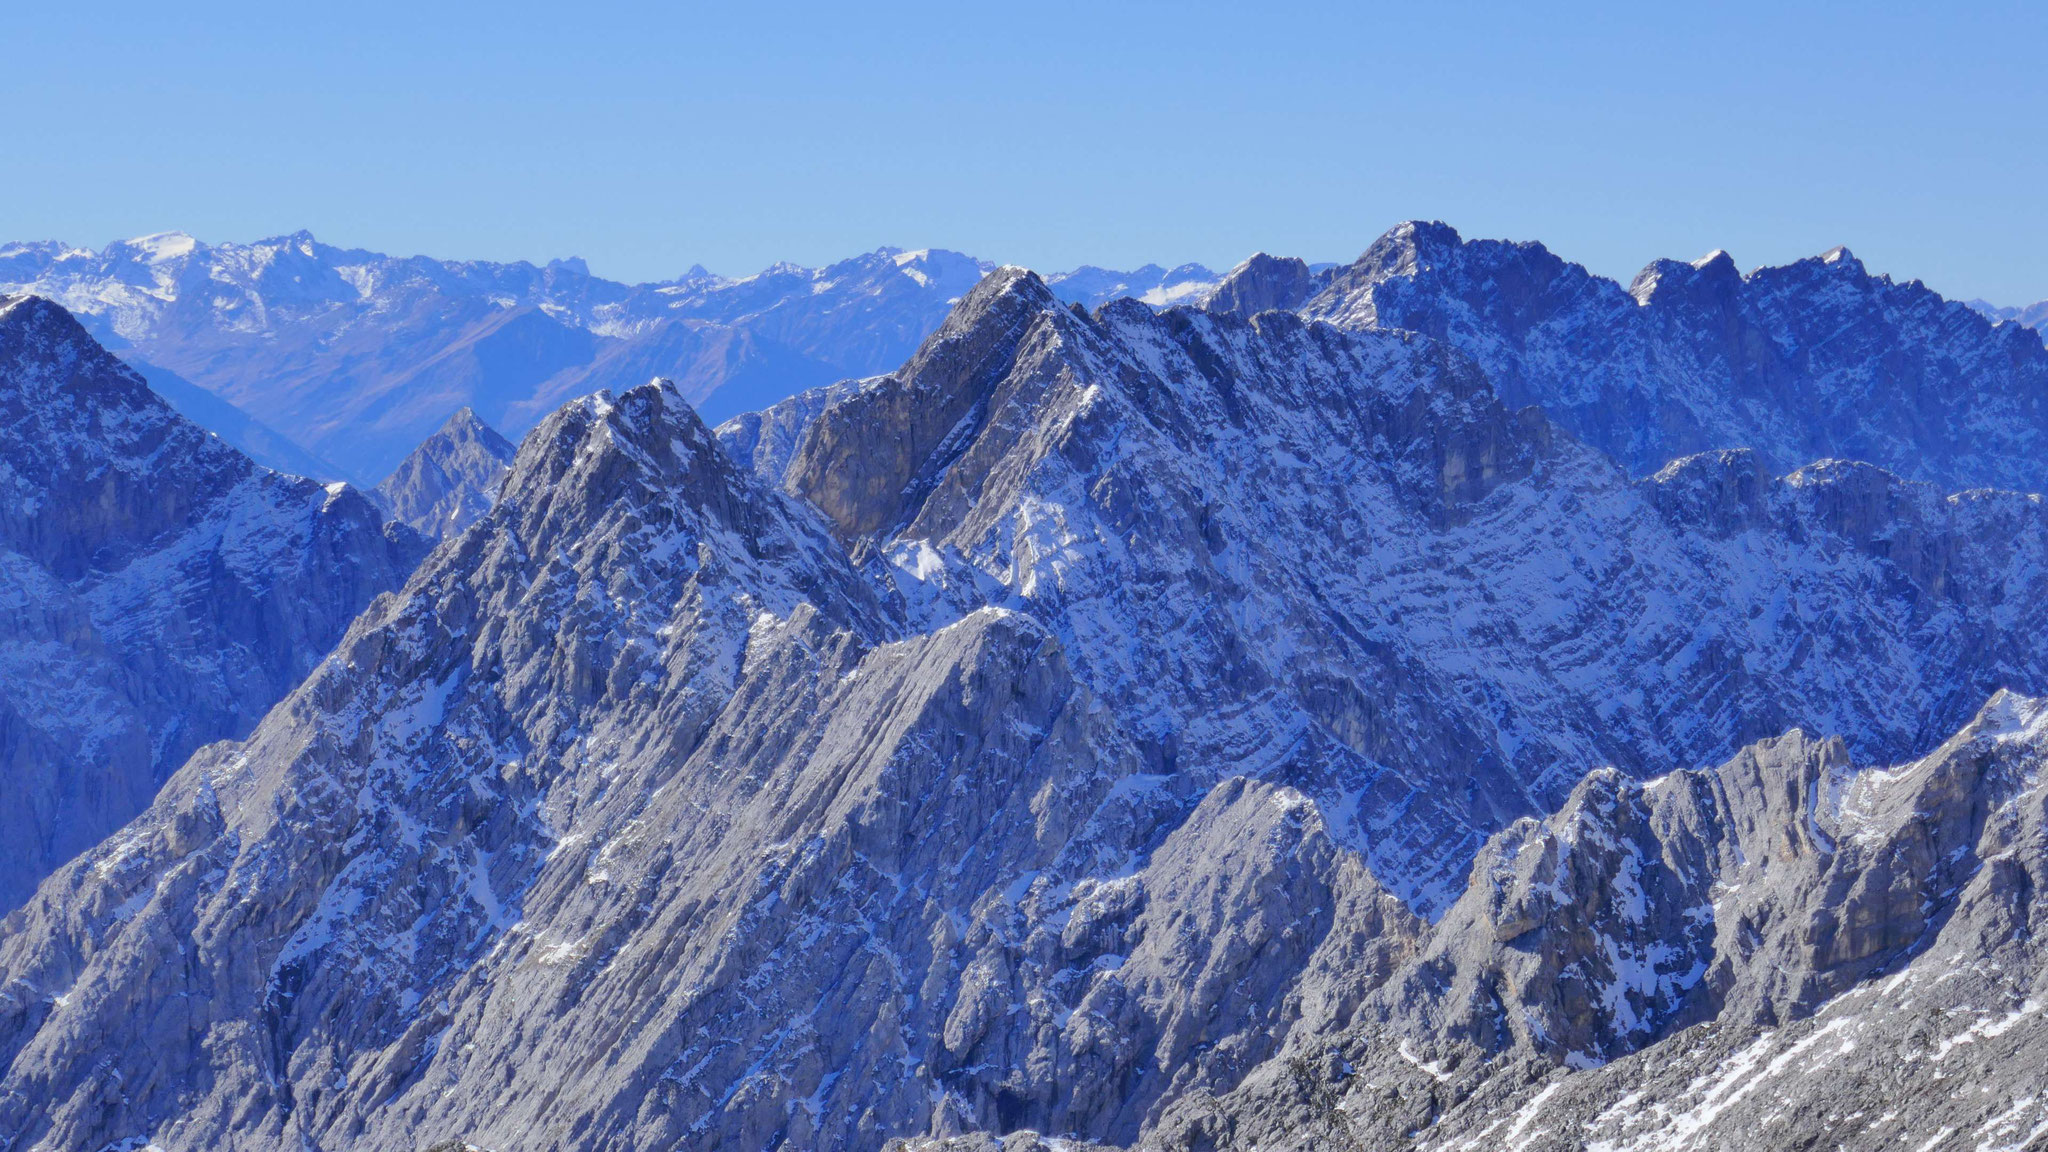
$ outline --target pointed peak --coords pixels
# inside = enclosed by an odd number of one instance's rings
[[[1226,275],[1235,276],[1242,273],[1267,271],[1298,266],[1305,271],[1310,267],[1305,261],[1297,257],[1278,257],[1260,250],[1233,267]]]
[[[35,294],[0,295],[0,330],[13,339],[31,339],[40,344],[62,344],[79,350],[81,354],[102,356],[119,365],[70,311],[53,301]],[[132,376],[133,372],[120,364],[122,374]]]
[[[1271,310],[1290,310],[1299,307],[1313,295],[1320,282],[1307,263],[1299,258],[1278,257],[1260,251],[1236,266],[1198,300],[1199,306],[1210,312],[1225,313],[1247,318]]]
[[[1442,221],[1407,220],[1397,225],[1384,235],[1382,239],[1392,239],[1414,246],[1426,245],[1455,248],[1463,243],[1460,233],[1453,227]]]
[[[1003,265],[984,275],[955,306],[946,323],[946,327],[953,327],[956,321],[971,322],[988,313],[1021,307],[1043,309],[1058,309],[1059,301],[1037,272],[1017,265]]]
[[[433,436],[438,439],[478,440],[491,454],[509,458],[514,449],[510,442],[479,416],[471,406],[463,405],[453,412]]]
[[[697,462],[712,456],[724,459],[718,443],[671,380],[659,377],[616,394],[607,389],[570,401],[544,419],[518,448],[504,491],[506,499],[539,499],[571,472],[582,472],[597,488],[583,494],[594,499],[614,496],[622,485],[656,489],[670,487]],[[632,463],[623,469],[610,468],[599,461],[622,458]]]
[[[1818,259],[1822,265],[1841,269],[1861,275],[1866,273],[1865,265],[1846,247],[1839,245],[1822,254]]]
[[[1463,247],[1464,241],[1456,229],[1440,221],[1409,220],[1397,225],[1379,237],[1352,266],[1372,276],[1407,275],[1449,259]]]
[[[1742,277],[1732,258],[1725,250],[1717,249],[1690,263],[1667,259],[1656,260],[1641,270],[1626,289],[1639,305],[1649,306],[1654,300],[1669,300],[1675,295],[1702,300],[1701,293],[1727,293],[1738,287]]]
[[[0,293],[0,321],[12,325],[24,325],[54,313],[60,313],[69,319],[69,313],[58,305],[44,297],[29,293],[7,295]]]

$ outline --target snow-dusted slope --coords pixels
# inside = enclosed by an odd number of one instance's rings
[[[372,492],[377,501],[396,518],[431,540],[439,540],[468,528],[490,508],[516,454],[516,448],[465,407],[452,414],[446,423],[415,450]]]
[[[0,607],[0,777],[7,781],[9,802],[0,808],[0,908],[14,908],[51,868],[92,845],[143,809],[162,780],[202,743],[241,735],[312,667],[374,596],[396,586],[422,550],[418,539],[402,528],[389,531],[361,493],[267,471],[175,413],[57,306],[33,297],[0,297]]]
[[[1712,449],[1751,448],[1779,471],[1827,456],[1861,460],[1952,490],[1983,486],[2048,491],[2048,352],[2035,332],[1993,322],[1919,284],[1870,275],[1844,248],[1784,267],[1741,273],[1725,252],[1690,264],[1664,259],[1647,267],[1626,290],[1531,243],[1464,241],[1445,224],[1410,222],[1390,231],[1301,308],[1303,315],[1345,325],[1411,329],[1445,340],[1475,358],[1509,404],[1541,404],[1560,425],[1644,475],[1679,456]]]
[[[1163,771],[1282,775],[1347,819],[1334,822],[1388,885],[1431,908],[1459,880],[1472,848],[1500,821],[1553,805],[1585,771],[1607,762],[1635,771],[1720,760],[1745,742],[1798,725],[1849,737],[1862,755],[1897,757],[1932,745],[1996,687],[2042,685],[2048,657],[2031,633],[2043,616],[2047,511],[2037,497],[1985,492],[1950,498],[1860,465],[1820,464],[1773,482],[1747,452],[1692,458],[1633,485],[1602,457],[1555,432],[1539,412],[1503,409],[1467,360],[1420,338],[1376,330],[1349,336],[1275,312],[1248,322],[1116,303],[1086,321],[1061,308],[1032,275],[1010,270],[985,283],[909,367],[823,409],[788,468],[788,479],[850,538],[872,538],[911,608],[933,623],[987,602],[1031,611],[1059,636],[1090,687],[1120,710]]]
[[[1823,463],[1776,480],[1747,452],[1693,457],[1638,483],[1531,412],[1504,408],[1468,360],[1418,335],[1117,304],[1081,317],[1028,271],[1002,269],[975,288],[905,367],[725,430],[724,447],[664,383],[566,405],[525,439],[496,506],[354,624],[339,650],[242,742],[203,749],[136,822],[49,880],[0,935],[0,1127],[20,1148],[415,1149],[454,1139],[489,1148],[877,1148],[893,1136],[1035,1129],[1113,1141],[1297,1137],[1330,1118],[1293,1109],[1349,1089],[1296,1078],[1364,1059],[1305,1045],[1408,1026],[1505,1056],[1520,1080],[1485,1079],[1518,1107],[1560,1060],[1618,1059],[1682,1023],[1692,989],[1794,1015],[1918,947],[1907,909],[1960,873],[1948,838],[1918,857],[1888,848],[1928,829],[1883,800],[1882,844],[1852,858],[1873,903],[1843,904],[1826,884],[1757,885],[1738,907],[1775,910],[1760,953],[1735,920],[1695,933],[1700,885],[1847,827],[1802,801],[1796,764],[1876,764],[1925,754],[2006,683],[2038,691],[2048,669],[2042,502],[1996,491],[1948,497],[1865,466]],[[1713,854],[1634,905],[1628,879],[1688,795]],[[1568,989],[1488,1033],[1483,999],[1435,997],[1442,987]],[[1847,740],[1768,745],[1772,771],[1698,770],[1797,724]],[[1397,1041],[1373,1058],[1431,1085],[1463,1068]],[[1819,934],[1844,943],[1810,994],[1782,978]],[[1900,927],[1819,928],[1821,911],[1869,906]],[[1578,845],[1569,886],[1535,865]],[[1745,1001],[1701,954],[1764,991]],[[1550,955],[1585,959],[1574,978],[1544,966]]]

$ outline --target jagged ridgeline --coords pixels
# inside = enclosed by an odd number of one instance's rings
[[[984,277],[905,366],[710,430],[664,382],[567,404],[526,436],[487,513],[447,539],[243,740],[200,749],[136,821],[50,878],[0,932],[0,1125],[18,1148],[315,1149],[877,1148],[901,1138],[982,1146],[1020,1132],[1139,1147],[1784,1146],[1825,1123],[1878,1140],[1948,1128],[1997,1147],[2044,1124],[2039,973],[2027,929],[2042,889],[2040,758],[2048,738],[2048,508],[2016,491],[1944,492],[1861,463],[1785,467],[1768,450],[1703,452],[1651,470],[1618,463],[1535,408],[1504,405],[1480,360],[1420,333],[1116,302],[1082,313],[1026,271]]]

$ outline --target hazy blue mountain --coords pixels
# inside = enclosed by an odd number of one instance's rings
[[[760,407],[817,384],[884,371],[903,360],[985,270],[984,264],[951,252],[883,250],[817,269],[781,264],[754,276],[728,280],[696,269],[676,281],[631,286],[593,276],[579,259],[540,266],[395,257],[323,245],[304,232],[245,245],[207,245],[177,232],[117,243],[95,251],[45,243],[0,247],[0,290],[42,294],[70,309],[109,347],[158,373],[172,392],[185,380],[244,412],[217,410],[221,434],[283,462],[295,455],[251,428],[290,429],[300,465],[367,483],[381,479],[455,408],[466,406],[515,436],[570,397],[665,376],[716,419]]]
[[[1997,306],[1981,299],[1974,299],[1968,302],[1968,306],[1996,321],[2012,321],[2044,333],[2044,339],[2048,339],[2048,300],[2021,306]]]

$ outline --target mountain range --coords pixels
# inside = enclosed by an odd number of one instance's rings
[[[0,246],[0,292],[33,293],[63,304],[179,409],[271,467],[330,480],[377,484],[455,409],[468,406],[490,425],[517,436],[566,399],[667,376],[713,421],[773,403],[805,388],[885,372],[901,363],[991,265],[950,251],[883,249],[817,269],[782,263],[738,280],[694,268],[675,280],[631,286],[593,276],[580,259],[534,264],[404,258],[326,245],[301,232],[248,244],[204,244],[183,233],[164,233],[87,250],[49,241]],[[1214,285],[1216,274],[1188,265],[1117,273],[1090,266],[1054,280],[1068,298],[1093,306],[1117,294],[1143,295],[1161,304],[1185,300]]]
[[[0,1131],[16,1149],[1166,1148],[1767,1148],[1898,1143],[2020,1149],[2048,1132],[2047,975],[2030,928],[2048,908],[2041,767],[2048,731],[2048,511],[2040,483],[2044,348],[2032,334],[1867,271],[1845,252],[1741,275],[1725,257],[1654,265],[1627,290],[1547,253],[1412,223],[1343,267],[1258,256],[1203,289],[1147,301],[1122,277],[1091,307],[1023,268],[982,269],[898,366],[829,382],[710,427],[692,390],[665,379],[564,401],[526,432],[509,462],[483,408],[438,418],[377,499],[439,543],[429,552],[360,492],[272,476],[174,416],[49,303],[9,306],[34,320],[0,383],[71,423],[4,449],[63,442],[83,463],[17,501],[22,532],[129,572],[89,531],[103,478],[198,456],[355,514],[368,530],[330,554],[380,557],[343,634],[249,726],[221,724],[129,822],[60,865],[0,925]],[[93,412],[134,410],[186,438],[165,454]],[[150,494],[182,508],[204,480],[166,469]],[[46,492],[80,493],[62,514],[36,519]],[[55,631],[22,611],[24,645]]]
[[[2048,332],[2048,300],[2022,306],[1997,306],[1981,299],[1974,299],[1968,302],[1968,306],[1997,321],[2012,321],[2036,330]]]

